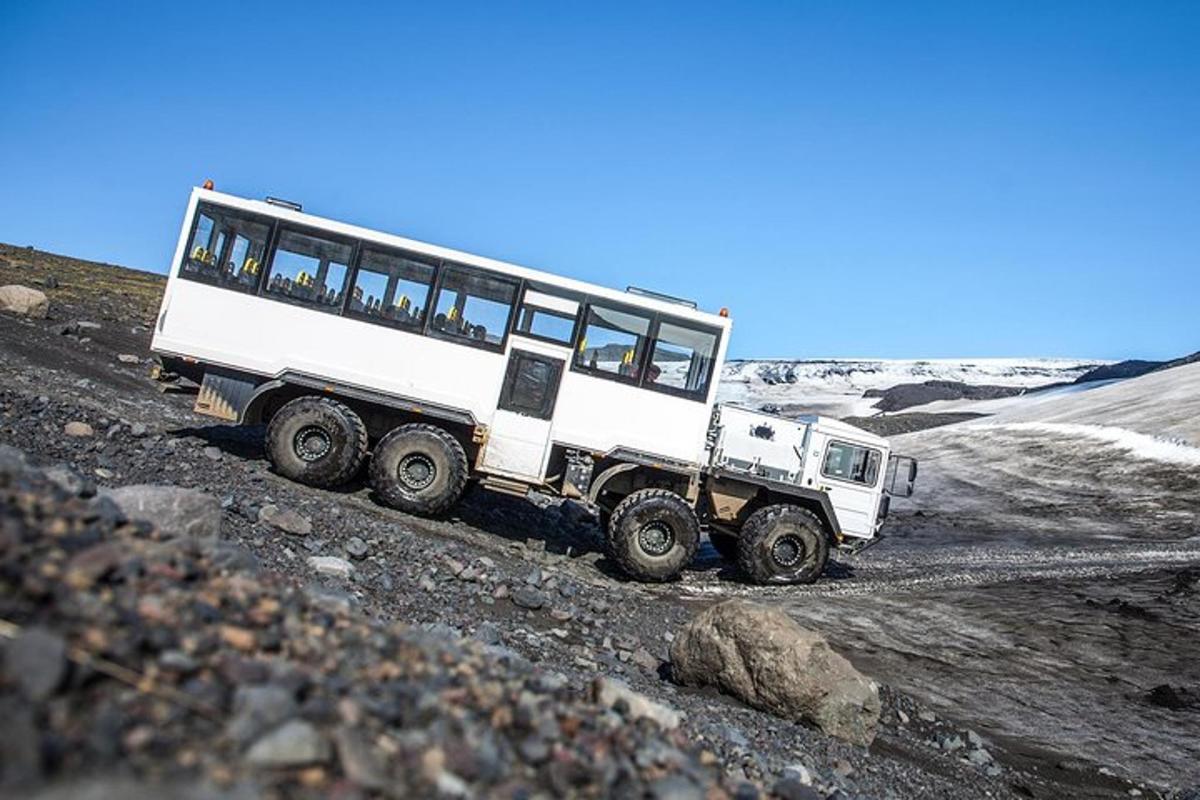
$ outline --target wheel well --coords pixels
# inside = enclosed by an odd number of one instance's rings
[[[808,510],[818,519],[830,542],[835,545],[839,542],[838,527],[830,509],[816,497],[808,497],[775,490],[765,486],[727,479],[717,480],[707,481],[705,488],[706,501],[703,505],[705,512],[704,519],[711,526],[722,532],[736,535],[749,517],[764,507],[780,504],[793,505]]]
[[[358,398],[347,397],[336,392],[318,392],[306,387],[286,384],[255,397],[243,415],[243,424],[266,424],[288,402],[302,396],[317,396],[333,398],[351,408],[363,421],[372,444],[400,425],[417,422],[435,425],[445,430],[457,439],[466,451],[469,460],[472,464],[479,446],[474,440],[474,430],[472,426],[454,420],[445,420],[428,415],[391,407],[384,404]]]
[[[669,490],[690,501],[689,494],[690,479],[687,475],[651,466],[613,460],[603,460],[595,466],[594,473],[596,477],[590,492],[590,498],[603,509],[611,513],[624,498],[636,491],[647,488],[656,488]]]

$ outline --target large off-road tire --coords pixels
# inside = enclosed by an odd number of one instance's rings
[[[731,562],[736,562],[738,558],[738,537],[725,533],[709,530],[709,540],[713,547],[724,560]]]
[[[641,581],[660,582],[670,580],[678,576],[694,557],[699,545],[700,535],[699,523],[693,510],[684,499],[672,491],[660,489],[642,489],[629,495],[618,504],[609,522],[607,540],[609,554],[628,575]]]
[[[431,515],[441,513],[458,501],[464,490],[469,474],[468,461],[462,445],[450,434],[437,426],[413,423],[401,426],[388,433],[376,446],[372,455],[369,471],[371,484],[381,500],[389,506],[412,514]]]
[[[743,572],[758,584],[802,584],[815,582],[824,571],[829,555],[829,541],[821,521],[808,510],[792,505],[781,504],[768,506],[757,511],[744,523],[738,541],[738,563]]]
[[[271,417],[266,436],[266,453],[275,470],[287,478],[312,486],[330,488],[344,483],[354,476],[361,467],[367,450],[367,431],[360,417],[347,406],[331,398],[316,396],[304,396],[289,401]]]

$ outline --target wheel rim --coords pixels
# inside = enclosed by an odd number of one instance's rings
[[[643,525],[638,533],[638,542],[640,547],[648,556],[662,556],[668,553],[673,547],[675,543],[675,534],[671,527],[664,522],[656,520]]]
[[[403,486],[412,491],[417,491],[427,488],[434,482],[437,472],[436,465],[429,457],[421,453],[411,453],[403,458],[398,465],[398,478]]]
[[[771,551],[772,558],[779,568],[789,569],[798,566],[803,560],[806,554],[806,548],[803,541],[798,537],[790,534],[779,537],[772,546]]]
[[[295,452],[300,459],[309,463],[317,461],[326,456],[332,448],[332,439],[324,429],[318,426],[310,425],[302,428],[297,432],[293,440],[293,447]]]

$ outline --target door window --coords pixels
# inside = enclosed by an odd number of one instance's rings
[[[498,407],[503,410],[547,420],[552,417],[563,365],[563,361],[515,349],[510,356],[507,372]]]
[[[878,450],[841,442],[829,442],[822,467],[822,475],[873,487],[879,474],[881,455]]]

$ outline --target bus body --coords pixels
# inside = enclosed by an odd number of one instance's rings
[[[182,375],[200,384],[195,410],[227,421],[268,424],[267,454],[281,474],[315,485],[332,485],[356,474],[371,451],[371,481],[384,501],[408,511],[436,513],[455,501],[468,477],[516,495],[535,488],[595,503],[612,530],[605,539],[614,557],[639,578],[664,579],[678,573],[678,562],[694,553],[696,532],[715,507],[707,484],[713,480],[743,484],[740,517],[785,499],[807,512],[833,546],[850,536],[875,535],[876,506],[867,525],[843,532],[828,493],[816,484],[767,485],[734,468],[717,480],[712,470],[715,395],[732,325],[726,314],[705,313],[685,301],[645,292],[616,290],[306,214],[296,204],[246,199],[198,187],[190,197],[152,342],[165,376]],[[726,520],[726,531],[740,527],[739,519]],[[798,537],[813,550],[809,532]]]

